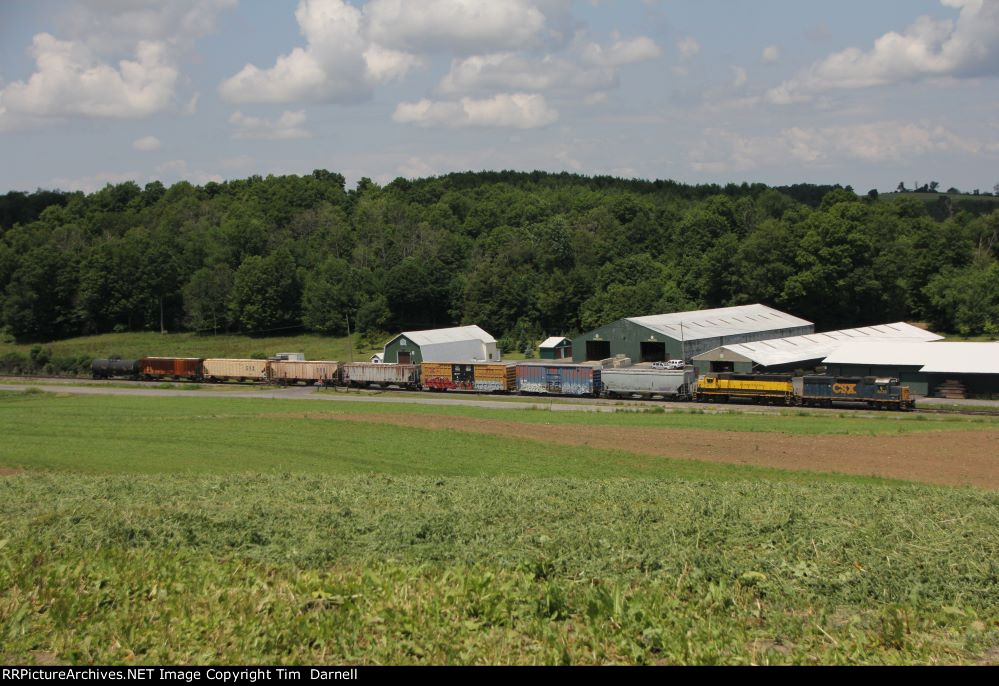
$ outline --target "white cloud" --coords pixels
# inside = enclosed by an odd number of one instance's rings
[[[181,111],[184,116],[193,116],[197,111],[198,102],[200,97],[200,93],[196,92],[188,101]]]
[[[99,60],[84,44],[59,40],[47,33],[34,36],[31,52],[37,64],[37,71],[26,81],[16,81],[9,84],[0,92],[0,105],[6,112],[43,117],[62,117],[74,115],[97,117],[143,117],[163,109],[171,102],[178,75],[177,68],[171,63],[164,44],[153,42],[139,42],[135,60],[121,60],[116,68]]]
[[[159,139],[153,136],[145,136],[132,142],[133,149],[140,151],[147,152],[156,151],[161,147],[161,143]]]
[[[512,52],[471,57],[453,61],[449,72],[439,84],[438,91],[445,94],[506,91],[553,92],[589,92],[606,90],[617,86],[616,71],[606,68],[583,68],[571,61],[558,56],[548,55],[538,61]]]
[[[745,136],[728,130],[708,129],[690,150],[691,167],[698,172],[715,173],[739,171],[786,163],[789,158],[808,166],[823,166],[840,162],[861,162],[871,164],[899,162],[930,154],[955,154],[976,156],[990,154],[989,144],[973,140],[955,133],[942,125],[923,122],[881,121],[868,123],[821,127],[790,127],[770,136]]]
[[[581,56],[583,62],[589,64],[601,67],[617,67],[656,58],[661,55],[661,50],[653,40],[643,35],[629,40],[617,40],[607,48],[595,43],[590,43],[583,48]]]
[[[134,181],[140,184],[144,182],[144,176],[135,170],[130,172],[99,172],[92,175],[77,177],[55,177],[50,180],[49,187],[67,191],[82,191],[86,193],[92,193],[101,189],[110,184],[118,184],[128,181]]]
[[[286,111],[276,120],[245,115],[237,110],[228,121],[235,127],[233,138],[279,140],[286,140],[310,137],[311,133],[304,127],[306,120],[306,115],[304,111]]]
[[[539,59],[520,53],[508,52],[474,56],[453,60],[449,72],[438,85],[438,92],[445,94],[496,92],[528,92],[574,94],[584,94],[588,102],[599,101],[606,97],[605,92],[618,86],[618,68],[625,65],[658,57],[662,53],[655,42],[645,36],[624,40],[618,39],[607,47],[591,42],[577,45],[568,56],[549,54]]]
[[[766,64],[775,64],[780,58],[780,49],[778,45],[773,44],[764,48],[761,54],[761,61]]]
[[[96,52],[109,53],[127,52],[139,41],[154,41],[167,43],[180,49],[190,48],[194,39],[212,32],[218,15],[223,11],[236,6],[238,0],[110,0],[75,0],[58,19],[61,30],[75,41],[84,42]]]
[[[545,25],[545,14],[531,0],[429,0],[372,0],[363,8],[370,39],[378,44],[405,51],[423,53],[445,51],[467,54],[505,51],[526,47],[536,42]]]
[[[205,183],[212,182],[220,183],[224,180],[222,176],[217,174],[208,172],[202,169],[192,169],[188,163],[184,160],[172,160],[159,165],[155,170],[160,180],[170,183],[181,180],[185,180],[196,185],[204,185]]]
[[[490,98],[481,99],[463,98],[458,101],[433,101],[426,99],[413,103],[399,103],[392,118],[398,123],[409,123],[424,127],[442,126],[450,128],[473,127],[485,127],[531,129],[549,125],[558,120],[558,113],[549,107],[542,95],[519,93],[509,94],[503,93]]]
[[[191,48],[194,39],[211,31],[216,16],[221,11],[236,4],[236,0],[174,0],[165,3],[158,0],[81,0],[70,5],[61,17],[61,26],[68,39],[58,38],[48,33],[38,33],[33,38],[30,52],[36,63],[36,70],[25,80],[14,80],[0,89],[0,130],[37,125],[72,116],[130,118],[144,117],[172,106],[179,77],[178,58],[182,52]]]
[[[219,91],[224,98],[232,102],[250,102],[277,103],[299,101],[328,102],[350,102],[368,98],[375,83],[401,78],[413,66],[419,63],[419,57],[368,40],[364,34],[362,12],[343,0],[300,0],[295,13],[300,30],[306,40],[306,47],[296,47],[289,53],[278,57],[273,67],[262,69],[249,63],[239,72],[220,84]]]
[[[686,36],[677,41],[676,47],[683,59],[687,60],[691,59],[700,53],[701,47],[699,43],[694,37]]]
[[[733,80],[732,85],[736,88],[741,88],[747,82],[747,72],[745,68],[733,65],[731,69],[733,73]]]
[[[868,52],[854,47],[833,54],[814,64],[797,77],[781,84],[768,92],[768,99],[774,104],[786,104],[806,99],[816,93],[829,90],[865,88],[934,77],[970,77],[999,75],[999,4],[993,0],[941,0],[943,5],[960,9],[956,23],[949,20],[938,21],[926,16],[919,17],[904,33],[889,32],[877,39]]]

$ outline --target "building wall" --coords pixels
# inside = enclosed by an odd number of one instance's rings
[[[419,364],[423,362],[421,351],[419,346],[405,336],[400,335],[385,345],[383,363],[394,364],[398,364],[398,354],[400,350],[410,352],[412,356],[410,364]],[[404,339],[406,343],[405,347],[401,343]]]
[[[644,341],[666,343],[667,359],[678,359],[682,357],[689,360],[694,356],[724,345],[787,337],[814,333],[814,326],[810,325],[760,332],[752,332],[687,341],[683,343],[673,338],[631,322],[626,319],[622,319],[581,335],[573,340],[573,360],[579,362],[586,360],[586,342],[599,339],[610,342],[610,357],[623,354],[637,362],[641,360],[640,343]]]
[[[539,348],[539,359],[559,360],[566,359],[572,359],[572,346],[571,342],[564,342],[553,347],[543,348]]]
[[[609,358],[622,354],[637,362],[641,360],[641,348],[640,343],[644,341],[666,343],[667,359],[679,358],[681,354],[681,343],[672,338],[633,323],[625,319],[621,319],[612,323],[583,334],[573,339],[573,360],[577,362],[587,361],[587,342],[597,340],[610,342],[610,349]]]
[[[732,372],[737,373],[753,373],[753,363],[733,360],[728,360],[732,365]],[[694,360],[693,364],[698,371],[698,376],[712,372],[712,361],[708,360]]]

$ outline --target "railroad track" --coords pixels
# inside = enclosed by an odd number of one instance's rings
[[[864,411],[881,413],[866,407],[843,405],[830,408],[807,408],[791,406],[766,406],[753,404],[733,403],[717,404],[642,398],[589,398],[508,395],[503,397],[541,403],[550,400],[566,405],[578,404],[619,406],[623,409],[631,409],[653,403],[680,410],[698,408],[708,411],[738,411],[742,409],[755,412],[764,407],[775,411],[798,410],[821,413],[848,411]],[[0,376],[0,382],[62,382],[75,385],[120,387],[124,385],[153,388],[160,384],[216,386],[221,385],[210,382],[183,380],[156,381],[98,380],[82,377],[65,377],[36,375],[22,376]],[[908,414],[926,414],[999,417],[999,406],[994,410],[974,408],[965,409],[955,408],[921,408],[917,407]],[[426,392],[401,389],[372,388],[359,391],[366,395],[396,397],[425,397]],[[279,386],[275,384],[243,383],[227,382],[226,385],[244,387],[281,388],[305,390],[311,388],[305,385],[291,386]],[[467,392],[446,393],[449,398],[461,398],[496,399],[492,395]],[[343,390],[350,393],[358,393],[357,389]]]

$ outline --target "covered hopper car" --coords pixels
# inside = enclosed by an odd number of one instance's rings
[[[173,378],[177,379],[200,380],[203,375],[203,358],[143,357],[140,361],[140,378],[153,379]]]
[[[341,380],[344,385],[359,387],[371,386],[386,387],[394,386],[411,389],[420,389],[420,365],[406,364],[353,363],[346,363],[341,366]]]
[[[258,359],[234,359],[208,358],[203,361],[202,370],[204,380],[217,382],[226,381],[266,381],[268,377],[268,361]]]
[[[609,398],[639,396],[646,398],[659,397],[674,400],[686,400],[690,398],[696,378],[696,372],[692,369],[667,370],[655,368],[651,369],[630,367],[632,368],[614,368],[601,370],[601,382],[604,395]]]
[[[330,386],[336,385],[340,379],[340,364],[335,361],[271,360],[269,364],[269,377],[272,382],[283,385],[291,385],[304,382],[308,384]]]

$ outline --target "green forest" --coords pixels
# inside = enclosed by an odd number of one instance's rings
[[[549,335],[572,334],[627,316],[761,302],[813,321],[820,330],[904,320],[927,321],[935,330],[970,335],[999,335],[999,211],[990,204],[931,203],[901,194],[885,199],[837,186],[700,185],[535,172],[469,172],[379,185],[366,178],[348,191],[343,175],[320,169],[306,176],[272,176],[205,184],[119,183],[90,194],[43,191],[0,195],[0,330],[18,342],[48,341],[92,333],[155,330],[282,335],[303,331],[342,336],[348,328],[375,336],[393,331],[475,323],[494,334],[508,350]]]

